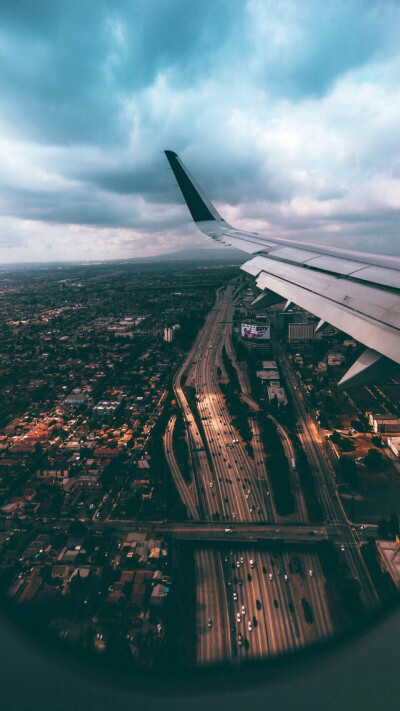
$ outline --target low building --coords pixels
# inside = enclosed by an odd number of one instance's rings
[[[64,403],[68,405],[81,405],[85,403],[87,398],[87,394],[79,389],[75,389],[64,399]]]
[[[278,404],[286,405],[288,402],[285,390],[282,386],[277,386],[273,383],[267,387],[267,391],[268,399],[270,403],[274,400],[276,400]]]
[[[277,369],[272,369],[264,370],[265,369],[256,372],[257,379],[258,378],[263,381],[279,381],[279,373]]]
[[[369,416],[369,423],[372,427],[374,432],[377,433],[389,434],[392,433],[400,433],[400,419],[389,413],[384,415],[378,414],[373,414]]]
[[[304,342],[314,340],[315,336],[315,325],[312,323],[289,323],[288,328],[288,342]]]
[[[276,370],[278,369],[277,362],[274,360],[263,360],[262,362],[262,366],[263,370]]]
[[[159,584],[155,585],[152,591],[150,601],[150,605],[153,606],[159,606],[163,603],[165,596],[165,587],[163,584],[159,583]]]
[[[400,437],[389,437],[387,441],[389,447],[395,455],[396,457],[400,457]]]
[[[99,417],[110,416],[114,415],[118,410],[121,406],[122,401],[123,400],[119,399],[117,400],[103,401],[94,406],[92,411],[94,415]]]
[[[328,354],[327,362],[329,366],[334,367],[340,366],[344,363],[346,359],[344,354],[335,352],[333,353]]]
[[[389,574],[397,588],[400,590],[400,541],[397,536],[395,541],[376,540],[376,546],[379,554],[379,558],[382,571],[389,573]]]

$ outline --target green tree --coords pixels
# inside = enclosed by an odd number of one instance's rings
[[[339,469],[345,482],[348,484],[354,485],[357,479],[357,469],[355,461],[346,456],[342,456],[339,461]]]
[[[389,533],[395,538],[396,534],[397,536],[399,532],[399,521],[397,516],[395,512],[393,512],[390,518],[388,526]]]
[[[379,522],[378,527],[378,537],[383,539],[387,539],[389,536],[388,528],[388,524],[387,520],[383,517],[382,517]]]
[[[370,447],[364,461],[366,466],[369,471],[378,471],[382,470],[383,466],[383,458],[382,453],[378,450]]]

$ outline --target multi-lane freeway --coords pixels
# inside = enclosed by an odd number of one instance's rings
[[[277,517],[265,467],[265,457],[257,422],[251,419],[254,458],[250,457],[234,426],[218,381],[218,369],[222,364],[221,351],[223,343],[237,371],[244,396],[252,400],[247,380],[236,363],[230,342],[234,305],[234,286],[217,292],[215,305],[196,341],[195,345],[178,370],[174,380],[175,395],[185,418],[192,467],[197,489],[200,517],[209,522],[201,533],[201,524],[174,536],[221,541],[221,550],[197,547],[195,555],[197,590],[197,660],[200,665],[230,660],[238,663],[256,658],[289,652],[332,634],[332,626],[324,592],[324,582],[316,553],[304,551],[304,544],[323,539],[327,534],[322,528],[292,525],[281,529],[282,521]],[[301,543],[303,550],[295,553],[282,547],[271,553],[258,544],[262,540]],[[195,387],[197,412],[191,409],[181,378],[185,374],[185,384]],[[175,472],[174,477],[188,507],[188,492]],[[170,436],[168,449],[173,445]]]

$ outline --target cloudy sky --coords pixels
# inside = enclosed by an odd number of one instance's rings
[[[162,152],[165,147],[177,151],[228,221],[242,227],[274,235],[400,254],[400,3],[395,0],[138,0],[0,0],[0,262],[122,258],[165,253],[188,246],[211,246],[190,221]]]

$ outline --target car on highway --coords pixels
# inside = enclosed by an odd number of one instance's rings
[[[250,573],[248,573],[247,576],[248,581],[250,582],[252,581],[252,577]]]
[[[261,610],[262,606],[260,601],[258,598],[256,601],[256,606],[257,610]]]
[[[269,573],[269,580],[273,581],[272,580],[273,578],[273,574],[271,573]]]
[[[241,633],[238,633],[238,644],[240,647],[243,646],[243,638]]]
[[[229,527],[227,528],[225,528],[224,532],[227,534],[229,534],[233,532],[233,529]],[[224,559],[227,560],[227,558]]]
[[[345,551],[345,546],[343,545],[341,545],[341,551]]]
[[[255,566],[254,560],[252,559],[251,558],[249,562],[250,564],[250,568],[254,568]]]
[[[242,613],[242,615],[245,615],[246,611],[245,605],[243,603],[241,607]]]
[[[234,590],[233,595],[233,600],[236,601],[237,601],[238,597],[236,592]]]
[[[274,600],[274,604],[275,608],[278,608],[279,606],[279,604],[277,600],[275,598]]]
[[[252,631],[253,627],[253,625],[250,619],[248,622],[248,630],[249,632]]]
[[[241,616],[242,615],[238,612],[236,616],[237,622],[240,623],[241,623],[242,619]]]
[[[208,622],[207,624],[208,628],[212,628],[213,623],[211,617],[210,619],[209,617]]]
[[[313,572],[310,568],[308,572],[310,577],[314,576],[313,575]]]
[[[236,561],[236,567],[239,568],[240,568],[240,561]]]

